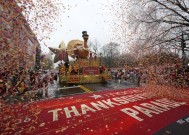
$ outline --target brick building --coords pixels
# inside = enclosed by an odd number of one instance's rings
[[[20,7],[13,1],[15,0],[1,0],[0,3],[0,55],[0,67],[3,68],[8,67],[6,68],[13,69],[23,67],[30,69],[34,69],[38,63],[36,63],[36,56],[40,56],[38,54],[36,55],[37,49],[39,53],[41,49],[41,48],[39,43],[35,35],[32,31],[30,27],[22,13]]]

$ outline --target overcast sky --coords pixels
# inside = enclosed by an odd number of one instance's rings
[[[56,26],[57,30],[56,30],[51,34],[50,39],[51,37],[50,42],[47,43],[48,47],[58,47],[59,43],[63,41],[67,44],[70,40],[75,39],[79,39],[83,40],[82,37],[82,31],[87,31],[89,35],[89,39],[92,41],[95,39],[97,39],[101,45],[107,44],[110,36],[110,29],[109,25],[111,16],[108,10],[108,8],[110,4],[111,3],[107,1],[115,1],[113,0],[64,0],[63,4],[68,7],[70,6],[71,8],[61,15],[62,23],[63,21],[62,28],[59,23]]]

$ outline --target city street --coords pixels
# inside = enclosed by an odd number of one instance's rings
[[[161,134],[187,135],[189,122],[189,101],[182,99],[170,99],[168,95],[163,97],[159,96],[153,97],[149,96],[142,88],[125,88],[118,90],[103,90],[92,93],[90,92],[81,94],[65,96],[32,102],[25,104],[4,104],[1,100],[1,113],[2,127],[0,131],[3,134],[10,134],[8,133],[17,134],[51,134],[78,135],[85,134],[92,135],[99,134],[108,135],[112,134],[117,135],[126,135],[124,134],[135,135],[139,133],[142,135],[163,135]]]
[[[122,81],[120,84],[116,82],[118,81],[112,80],[105,83],[89,84],[75,85],[71,85],[67,87],[60,87],[59,83],[49,84],[48,87],[48,97],[46,97],[44,93],[41,95],[38,94],[38,91],[29,91],[24,94],[7,95],[2,97],[2,99],[4,99],[6,103],[27,102],[42,100],[47,100],[53,98],[63,97],[77,95],[86,93],[90,93],[100,91],[117,90],[122,89],[133,88],[137,87],[136,85],[132,83],[127,81]]]
[[[0,135],[116,135],[189,135],[189,0],[0,0],[0,117]]]
[[[48,90],[48,94],[50,98],[54,97],[58,97],[71,95],[75,95],[85,93],[89,93],[98,91],[115,90],[122,89],[138,87],[135,84],[127,81],[122,81],[120,84],[114,80],[111,80],[106,83],[92,84],[88,84],[74,85],[66,87],[60,87],[59,84],[55,83],[56,84],[50,84]]]

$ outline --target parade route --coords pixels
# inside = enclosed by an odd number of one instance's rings
[[[123,89],[102,91],[91,93],[86,93],[73,96],[69,96],[45,100],[38,101],[26,104],[9,105],[3,106],[3,102],[1,105],[2,112],[1,113],[2,119],[1,123],[2,127],[0,131],[2,134],[45,134],[84,135],[92,135],[99,134],[108,135],[112,134],[117,135],[126,135],[124,134],[135,135],[140,133],[140,135],[163,134],[177,134],[178,132],[184,134],[189,132],[186,127],[189,125],[189,101],[172,100],[160,97],[151,97],[145,96],[144,91],[140,88],[129,88],[127,89]],[[175,129],[175,125],[178,127]]]
[[[51,85],[50,86],[48,90],[50,97],[58,97],[71,95],[75,95],[85,93],[87,93],[99,91],[114,90],[118,89],[133,88],[137,86],[134,84],[129,84],[125,82],[123,82],[119,84],[116,82],[114,81],[116,80],[111,80],[106,83],[92,84],[86,84],[74,85],[66,87],[61,87],[57,84]]]
[[[1,17],[0,22],[0,135],[111,135],[189,135],[189,0],[94,0],[80,0],[80,1],[68,0],[0,0],[0,11]]]

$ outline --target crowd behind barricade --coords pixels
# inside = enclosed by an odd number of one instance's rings
[[[140,86],[140,84],[141,82],[146,83],[148,75],[148,73],[143,71],[138,70],[140,69],[136,69],[132,68],[134,69],[124,70],[126,69],[121,69],[113,71],[111,71],[112,80],[113,79],[117,82],[115,83],[121,84],[119,83],[127,82],[127,84],[134,84],[138,86]]]
[[[48,89],[49,85],[58,82],[58,73],[47,71],[41,71],[29,70],[22,68],[11,70],[5,68],[0,70],[0,96],[9,95],[21,95],[27,93],[37,93],[39,97],[48,97]],[[114,70],[114,71],[110,69],[108,71],[110,75],[116,82],[117,83],[129,82],[131,84],[135,84],[139,87],[141,83],[147,83],[153,80],[156,84],[161,85],[171,85],[177,87],[189,87],[189,67],[182,67],[172,66],[170,67],[166,66],[164,67],[155,67],[143,70],[139,69],[130,69],[128,70],[124,69]]]
[[[49,85],[55,83],[53,82],[57,82],[58,77],[57,74],[49,71],[41,71],[29,70],[22,68],[11,70],[5,68],[0,70],[0,96],[15,95],[21,95],[26,93],[30,93],[31,94],[32,92],[36,94],[40,97],[48,97],[48,87]]]
[[[171,85],[175,87],[189,87],[189,67],[168,66],[162,66],[160,67],[152,67],[144,69],[136,69],[136,68],[125,70],[127,69],[120,69],[112,71],[111,72],[111,76],[116,82],[117,83],[129,82],[131,84],[135,84],[138,86],[140,86],[140,84],[155,82],[155,84],[160,85]]]
[[[188,66],[184,67],[178,66],[166,66],[168,67],[164,67],[158,68],[156,69],[154,74],[155,74],[154,76],[156,80],[157,84],[166,85],[171,85],[177,87],[189,87],[189,68]]]

